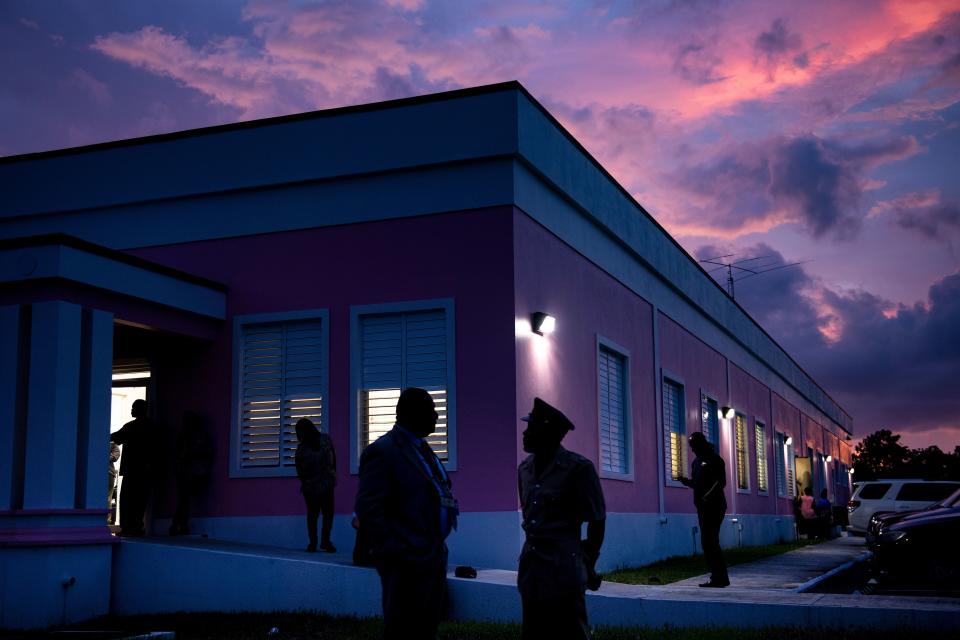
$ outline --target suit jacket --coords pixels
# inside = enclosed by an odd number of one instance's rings
[[[446,563],[446,548],[440,522],[440,494],[419,457],[411,438],[398,432],[399,426],[395,426],[392,430],[364,449],[360,462],[359,485],[355,503],[355,510],[362,532],[370,547],[370,557],[379,568],[395,564],[423,564]]]

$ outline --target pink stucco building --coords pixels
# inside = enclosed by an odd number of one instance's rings
[[[6,610],[43,619],[47,593],[60,595],[62,566],[78,575],[77,600],[89,616],[107,609],[102,590],[89,587],[109,578],[113,538],[105,525],[107,442],[111,421],[111,390],[141,387],[166,435],[167,461],[185,410],[201,414],[214,444],[211,483],[192,514],[193,531],[215,538],[299,548],[304,544],[303,506],[292,466],[293,424],[299,415],[312,415],[337,446],[339,465],[334,543],[348,549],[359,452],[390,424],[392,400],[403,386],[428,387],[444,410],[434,447],[446,458],[463,511],[459,531],[450,537],[451,562],[512,569],[522,538],[516,484],[523,416],[537,395],[560,407],[577,425],[564,444],[590,458],[601,473],[609,516],[601,566],[635,565],[697,550],[691,494],[674,479],[689,463],[685,434],[704,429],[729,466],[724,545],[765,543],[793,537],[792,499],[800,483],[827,489],[835,504],[848,499],[851,419],[698,265],[518,83],[507,84],[0,160],[0,543],[0,571],[30,573],[31,580],[15,589],[1,579]],[[149,517],[154,533],[165,535],[175,505],[171,465],[158,483]],[[529,323],[537,311],[556,318],[555,332],[538,336]]]

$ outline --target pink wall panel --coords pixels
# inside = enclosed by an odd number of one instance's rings
[[[516,249],[516,314],[517,415],[526,415],[536,395],[561,409],[578,427],[564,439],[564,446],[589,458],[599,468],[597,381],[597,333],[629,350],[634,464],[634,479],[630,481],[607,479],[602,480],[608,510],[615,512],[654,512],[658,511],[656,444],[652,339],[652,310],[650,305],[563,243],[520,211],[513,218]],[[547,336],[532,335],[529,329],[529,315],[537,310],[549,313],[557,318],[557,331]],[[522,426],[518,428],[515,449],[517,462],[526,457],[521,448],[519,436]]]
[[[737,513],[775,513],[777,508],[776,499],[776,479],[774,473],[772,427],[772,408],[769,388],[735,365],[730,364],[731,406],[746,417],[750,487],[748,493],[738,493],[735,497]],[[767,492],[761,495],[759,485],[755,430],[757,419],[765,425],[765,454],[767,469]]]
[[[214,341],[187,345],[185,357],[159,357],[157,376],[157,409],[172,437],[186,408],[205,415],[216,444],[213,479],[198,510],[201,515],[216,516],[302,514],[303,508],[296,478],[229,478],[232,350],[232,316],[326,307],[330,313],[329,427],[338,455],[337,513],[351,513],[357,478],[349,474],[349,443],[350,306],[440,298],[455,299],[456,342],[457,424],[459,470],[451,474],[463,511],[513,510],[516,506],[516,427],[514,382],[512,208],[493,209],[141,249],[132,254],[229,285],[228,321]],[[159,516],[169,515],[172,499],[161,496]],[[161,494],[170,494],[170,476]]]

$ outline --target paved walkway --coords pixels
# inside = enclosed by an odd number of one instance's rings
[[[728,571],[732,585],[739,589],[785,591],[805,591],[821,580],[829,572],[856,560],[867,556],[863,538],[845,536],[817,544],[804,547],[782,554],[730,567]],[[709,579],[709,575],[706,574],[666,585],[680,587],[695,586]]]

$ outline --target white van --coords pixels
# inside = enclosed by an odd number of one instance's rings
[[[849,522],[848,531],[855,535],[866,535],[871,516],[877,513],[902,512],[922,509],[949,496],[960,487],[960,481],[928,481],[917,479],[884,479],[886,480],[866,481],[856,483],[854,491],[848,503]]]

